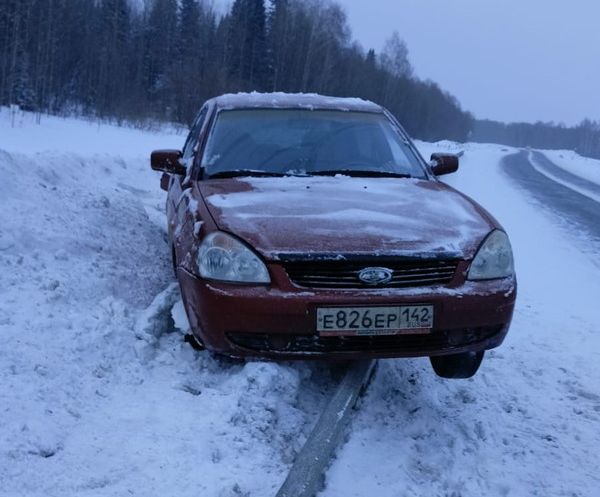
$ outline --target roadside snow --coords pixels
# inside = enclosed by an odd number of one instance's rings
[[[590,254],[589,241],[582,241],[558,220],[555,214],[530,202],[503,173],[498,162],[513,149],[493,145],[447,144],[418,144],[425,156],[434,151],[464,152],[459,172],[446,180],[478,200],[498,218],[510,235],[515,254],[519,283],[519,295],[512,328],[504,345],[488,354],[477,377],[467,381],[444,381],[433,376],[427,359],[383,361],[353,425],[353,432],[329,472],[324,496],[474,496],[597,496],[600,478],[596,467],[600,442],[600,337],[596,304],[600,293],[599,246],[594,248],[595,256]]]
[[[10,152],[31,154],[35,152],[58,151],[89,155],[95,154],[124,157],[149,157],[152,150],[163,148],[181,148],[185,138],[185,130],[172,127],[162,127],[152,131],[123,127],[102,123],[98,121],[56,117],[43,114],[39,117],[40,122],[38,125],[36,115],[28,112],[17,112],[14,116],[7,107],[0,107],[0,149]]]
[[[573,151],[563,150],[558,151],[554,150],[543,150],[542,152],[555,164],[569,172],[594,183],[600,186],[600,160],[583,157]]]
[[[0,401],[0,496],[153,496],[260,497],[273,495],[317,416],[337,371],[317,363],[240,363],[193,351],[183,340],[187,325],[173,280],[164,237],[164,194],[158,189],[158,176],[149,170],[147,156],[152,147],[181,147],[183,135],[152,133],[43,116],[41,127],[27,114],[14,129],[4,112],[0,117]],[[565,496],[594,497],[600,484],[596,464],[600,442],[600,335],[598,331],[597,298],[600,293],[599,249],[575,234],[551,212],[534,204],[503,174],[498,161],[512,149],[490,145],[445,144],[418,144],[424,150],[465,151],[460,171],[447,180],[483,203],[506,226],[514,247],[520,287],[514,323],[505,345],[488,355],[479,374],[470,381],[444,381],[435,377],[426,359],[383,361],[353,423],[353,432],[327,476],[326,496]]]
[[[556,174],[548,170],[548,168],[541,164],[538,156],[531,152],[530,151],[528,159],[532,167],[539,173],[551,180],[597,202],[600,202],[600,194],[593,192],[593,188],[597,184],[585,181],[585,182],[578,181],[582,184],[575,184],[575,179],[580,180],[579,176],[570,175],[568,179],[561,178]],[[556,172],[560,171],[562,172],[560,168],[555,168]],[[594,189],[599,190],[599,187]]]
[[[574,175],[596,184],[600,186],[600,160],[584,157],[571,150],[538,150],[542,153],[553,163],[557,166]],[[469,151],[473,151],[496,150],[505,153],[516,153],[519,149],[513,147],[490,144],[464,144],[447,141],[443,141],[436,143],[429,143],[417,141],[416,143],[424,158],[428,161],[431,154],[435,152],[440,152],[457,153]],[[550,176],[542,167],[537,170],[544,175]],[[561,182],[563,181],[554,177],[550,177],[555,181]],[[576,190],[573,185],[569,184],[568,187]]]
[[[219,497],[273,494],[315,418],[331,383],[332,370],[316,364],[291,364],[241,363],[216,359],[208,353],[196,353],[183,340],[186,324],[173,276],[164,231],[164,193],[159,188],[158,175],[150,170],[147,152],[156,146],[180,146],[184,136],[140,132],[130,129],[43,117],[40,127],[26,114],[20,127],[12,128],[5,115],[0,118],[0,335],[0,495],[25,497],[90,495],[196,496]]]

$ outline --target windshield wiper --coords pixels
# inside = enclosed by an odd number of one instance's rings
[[[244,169],[238,169],[236,170],[230,170],[217,172],[213,174],[208,175],[208,179],[221,179],[226,178],[245,177],[249,176],[258,177],[283,177],[287,174],[266,171],[262,170]]]
[[[330,170],[311,171],[310,175],[327,176],[332,176],[339,174],[354,177],[379,177],[402,178],[412,178],[412,175],[405,173],[399,173],[391,171],[371,170],[342,169],[341,169],[334,169]]]

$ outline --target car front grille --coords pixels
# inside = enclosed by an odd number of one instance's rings
[[[400,260],[381,262],[375,260],[367,261],[326,260],[322,261],[292,261],[284,262],[285,269],[292,282],[298,286],[312,288],[401,288],[438,285],[447,285],[454,277],[458,265],[458,261],[436,260]],[[382,284],[376,285],[365,283],[359,279],[359,272],[370,267],[381,267],[390,270],[392,274],[391,280]]]

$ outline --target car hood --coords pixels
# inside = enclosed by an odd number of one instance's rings
[[[197,185],[218,228],[237,235],[268,259],[276,259],[300,255],[391,255],[425,257],[472,258],[483,238],[494,227],[492,219],[473,201],[443,183],[435,181],[395,178],[362,178],[337,176],[323,177],[248,178],[203,181]]]

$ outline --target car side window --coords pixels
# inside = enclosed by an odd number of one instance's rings
[[[193,124],[184,146],[182,161],[186,167],[190,167],[193,161],[193,157],[197,149],[202,128],[208,112],[208,107],[204,106],[200,111]]]

